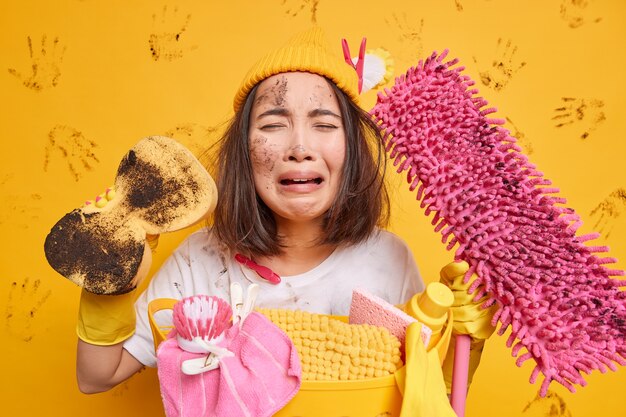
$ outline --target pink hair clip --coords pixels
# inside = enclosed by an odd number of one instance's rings
[[[251,269],[257,273],[261,277],[271,283],[276,284],[281,282],[280,276],[267,267],[258,264],[252,260],[238,253],[234,257],[237,262]]]
[[[345,62],[356,70],[358,78],[358,92],[361,93],[363,84],[363,71],[365,58],[366,44],[366,38],[364,37],[361,42],[358,58],[356,65],[352,60],[348,44],[346,39],[342,39],[342,46]]]

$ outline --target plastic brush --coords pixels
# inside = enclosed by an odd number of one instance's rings
[[[232,307],[224,300],[217,296],[196,295],[184,298],[175,304],[173,308],[173,321],[177,343],[181,349],[191,353],[208,354],[208,356],[199,358],[185,360],[182,364],[182,372],[188,375],[193,375],[217,368],[220,359],[233,354],[218,344],[224,340],[226,330],[231,327]]]
[[[490,300],[484,306],[497,303],[498,308],[492,324],[500,323],[499,335],[511,328],[511,334],[507,341],[518,366],[531,358],[536,364],[530,379],[533,384],[542,373],[541,395],[545,395],[552,380],[557,381],[573,392],[575,384],[586,385],[582,374],[596,369],[602,372],[626,364],[626,292],[619,289],[626,282],[613,278],[624,273],[609,267],[616,259],[597,255],[609,250],[604,246],[587,246],[587,242],[598,237],[598,233],[577,236],[576,232],[582,222],[573,209],[562,206],[566,199],[554,195],[559,192],[527,159],[503,125],[505,121],[488,117],[495,109],[486,107],[487,101],[477,96],[473,81],[462,73],[463,67],[453,67],[459,60],[445,61],[446,51],[440,55],[435,53],[397,79],[393,87],[380,94],[372,113],[385,133],[385,144],[399,172],[405,172],[412,191],[417,189],[417,198],[426,215],[433,214],[432,223],[449,250],[456,248],[455,259],[468,261],[470,268],[465,277],[466,282],[475,271],[479,277],[470,288],[470,294],[482,285]]]

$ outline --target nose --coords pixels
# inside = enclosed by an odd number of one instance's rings
[[[305,139],[306,135],[303,128],[297,127],[292,130],[292,136],[289,144],[289,148],[286,153],[286,159],[290,161],[300,162],[305,161],[311,161],[315,160],[314,152],[311,148],[310,143]]]
[[[306,147],[302,144],[298,144],[291,147],[288,152],[288,160],[291,161],[301,162],[307,160],[311,161],[314,159],[312,153],[308,151]]]

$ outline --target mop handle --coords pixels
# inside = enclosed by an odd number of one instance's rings
[[[453,409],[458,417],[464,417],[467,391],[469,366],[470,346],[471,338],[467,335],[457,335],[455,341],[455,349],[451,391],[451,404]]]

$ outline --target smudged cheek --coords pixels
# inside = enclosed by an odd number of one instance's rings
[[[250,149],[250,154],[255,182],[259,186],[262,182],[266,187],[273,183],[274,173],[276,162],[279,156],[276,144],[271,144],[266,137],[260,136],[252,138]]]

